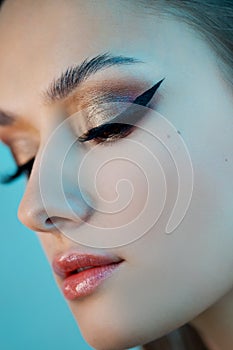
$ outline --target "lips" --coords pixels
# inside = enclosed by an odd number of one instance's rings
[[[121,264],[124,260],[116,256],[102,255],[81,254],[76,252],[70,252],[66,254],[61,254],[55,257],[52,263],[52,266],[55,273],[63,279],[62,287],[62,291],[65,297],[69,300],[77,299],[92,294],[96,290],[98,286],[104,282],[104,280],[110,277],[117,271]]]
[[[73,274],[81,273],[81,271],[89,269],[95,267],[104,266],[112,264],[119,263],[124,260],[115,256],[103,255],[83,254],[75,252],[73,252],[66,254],[61,254],[55,257],[52,263],[53,271],[62,278],[66,278]]]

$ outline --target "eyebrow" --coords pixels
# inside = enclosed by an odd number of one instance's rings
[[[50,103],[61,100],[65,98],[79,86],[79,85],[97,72],[104,69],[114,66],[127,65],[138,63],[144,63],[144,62],[134,57],[130,57],[119,55],[114,57],[111,53],[107,52],[106,53],[100,54],[90,59],[86,58],[81,64],[69,67],[61,74],[58,78],[54,79],[47,89],[42,93],[45,103]]]
[[[79,85],[97,72],[104,69],[114,66],[127,65],[138,63],[145,63],[145,62],[134,57],[129,57],[121,55],[114,56],[110,52],[106,52],[96,56],[92,58],[87,58],[83,60],[80,64],[69,67],[50,83],[48,87],[40,93],[43,103],[47,105],[64,99],[74,91]],[[3,126],[7,125],[11,125],[15,120],[14,116],[10,115],[0,110],[0,125]]]

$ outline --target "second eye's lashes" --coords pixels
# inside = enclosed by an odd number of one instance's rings
[[[16,171],[12,174],[6,175],[2,175],[1,178],[0,182],[3,184],[7,184],[10,183],[16,179],[23,174],[26,174],[26,176],[29,176],[34,162],[34,158],[32,158],[26,163],[22,165],[18,166],[17,167]]]

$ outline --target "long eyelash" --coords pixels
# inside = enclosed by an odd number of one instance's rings
[[[113,123],[109,124],[103,124],[97,127],[91,129],[86,133],[80,136],[79,135],[78,141],[83,142],[88,141],[94,139],[99,143],[100,143],[102,139],[106,139],[114,137],[116,138],[118,134],[123,134],[125,135],[129,133],[129,131],[133,126],[134,125],[126,124],[116,123]]]
[[[97,143],[111,143],[117,139],[121,138],[129,134],[130,130],[134,128],[134,125],[129,124],[125,123],[114,123],[114,119],[118,119],[119,115],[113,119],[113,122],[109,123],[105,123],[97,127],[91,129],[86,132],[77,138],[79,142],[84,142],[88,141],[93,140]],[[137,104],[142,106],[146,106],[150,101],[157,90],[165,78],[164,78],[158,82],[153,86],[142,94],[137,97],[131,104]],[[127,110],[130,114],[131,109],[131,105],[123,114],[127,114]],[[112,142],[113,136],[114,138]]]
[[[0,183],[4,184],[8,184],[12,182],[22,175],[24,174],[28,177],[29,177],[33,166],[34,160],[34,158],[32,158],[26,163],[20,166],[17,166],[17,167],[16,171],[12,174],[5,174],[1,175]]]

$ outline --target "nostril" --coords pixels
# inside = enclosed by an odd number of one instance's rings
[[[52,226],[53,225],[53,221],[49,218],[47,218],[45,222],[46,226]]]
[[[68,219],[56,216],[52,216],[50,217],[45,220],[45,224],[47,227],[61,225],[64,220],[64,222],[69,221],[71,220]]]
[[[67,229],[69,225],[73,225],[74,224],[72,220],[61,217],[55,216],[51,216],[45,220],[45,227],[46,231],[51,231],[49,232],[56,230],[54,231],[62,232]]]
[[[44,225],[46,230],[50,231],[59,230],[62,224],[63,218],[60,218],[56,216],[50,216],[52,217],[48,217],[45,221]]]

